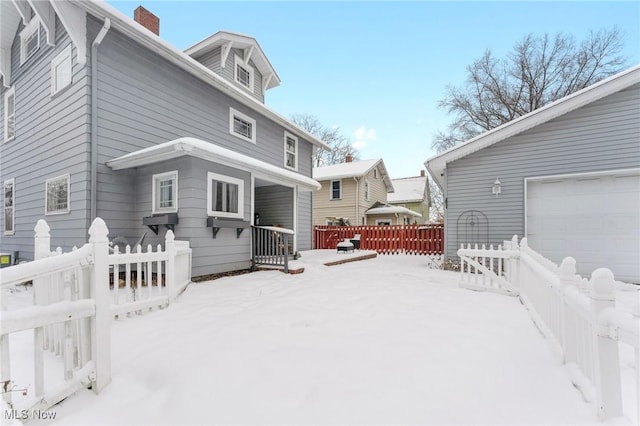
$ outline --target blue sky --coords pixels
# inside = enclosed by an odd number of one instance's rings
[[[178,48],[184,49],[219,30],[239,32],[255,37],[281,78],[281,85],[267,92],[265,104],[285,117],[300,113],[315,115],[326,125],[339,127],[359,149],[362,159],[383,158],[392,178],[417,175],[426,159],[436,153],[431,148],[432,136],[439,130],[445,130],[452,118],[436,106],[449,85],[462,85],[465,77],[465,68],[489,49],[502,58],[517,41],[530,33],[538,34],[564,32],[582,40],[589,32],[617,25],[625,34],[625,53],[631,66],[640,63],[640,2],[441,2],[423,1],[401,2],[313,2],[291,1],[283,2],[155,1],[151,0],[107,1],[130,17],[139,3],[160,17],[160,36]]]

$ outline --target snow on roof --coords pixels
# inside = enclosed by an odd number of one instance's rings
[[[232,167],[251,172],[257,177],[278,183],[293,184],[304,190],[317,190],[322,187],[317,181],[298,173],[269,164],[257,159],[219,146],[209,142],[189,137],[184,137],[178,139],[136,151],[108,161],[107,165],[114,170],[118,170],[137,167],[177,158],[178,157],[188,155],[210,161],[219,162]]]
[[[415,177],[394,179],[392,181],[395,191],[394,193],[388,195],[387,200],[388,203],[416,202],[420,202],[424,201],[427,182],[427,176],[419,176]]]
[[[321,180],[336,179],[350,177],[358,177],[366,175],[377,163],[381,162],[381,159],[371,159],[369,160],[355,161],[320,167],[313,168],[313,177],[317,180]]]
[[[403,214],[418,217],[422,217],[421,214],[407,208],[399,206],[384,206],[382,207],[377,207],[369,209],[364,213],[367,215],[371,215],[394,214],[398,213],[399,214]]]
[[[359,177],[365,176],[371,170],[377,166],[380,173],[387,187],[387,192],[392,193],[394,189],[391,179],[387,171],[383,161],[380,157],[379,159],[374,159],[348,162],[332,165],[320,167],[315,167],[313,170],[313,178],[319,181],[328,180],[348,178]]]
[[[640,65],[637,65],[565,97],[548,104],[540,108],[497,127],[449,149],[425,161],[425,165],[432,176],[442,189],[444,181],[443,173],[449,163],[542,124],[567,113],[589,104],[640,82]]]

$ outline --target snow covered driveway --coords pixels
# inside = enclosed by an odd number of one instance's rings
[[[301,275],[286,275],[279,272],[260,272],[191,285],[171,308],[115,322],[112,329],[112,382],[99,396],[84,390],[53,408],[57,413],[56,423],[65,424],[328,424],[598,424],[594,406],[583,401],[579,392],[572,386],[564,369],[552,358],[551,351],[517,298],[469,291],[457,287],[458,274],[427,269],[425,256],[380,256],[376,259],[331,267],[312,265]]]

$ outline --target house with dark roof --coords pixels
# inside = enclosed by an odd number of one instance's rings
[[[252,256],[252,231],[256,224],[277,224],[292,236],[290,251],[311,249],[312,193],[321,187],[312,177],[312,152],[329,147],[265,105],[265,92],[280,84],[280,78],[255,38],[227,31],[218,32],[182,52],[159,37],[159,18],[143,8],[136,9],[134,21],[102,1],[0,1],[0,153],[2,160],[0,178],[5,192],[0,216],[0,252],[18,252],[21,260],[33,259],[33,230],[38,219],[45,218],[51,228],[52,243],[65,249],[85,243],[89,224],[98,216],[105,220],[113,237],[134,242],[146,233],[145,243],[163,243],[166,230],[173,229],[177,239],[188,240],[193,251],[192,275],[199,275],[249,268]]]
[[[443,191],[445,202],[445,233],[446,257],[453,258],[461,244],[499,244],[515,235],[526,236],[531,247],[558,264],[567,255],[576,258],[578,273],[589,274],[597,268],[606,267],[613,271],[617,279],[640,281],[640,147],[640,66],[635,66],[476,137],[427,160],[425,164],[432,177]]]

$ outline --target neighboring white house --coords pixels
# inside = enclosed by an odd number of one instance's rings
[[[636,66],[483,134],[427,160],[425,164],[435,181],[443,191],[445,202],[445,235],[446,257],[454,257],[461,243],[499,244],[515,235],[528,237],[529,245],[557,263],[567,256],[576,258],[578,273],[589,274],[598,267],[609,267],[619,280],[640,280],[640,67]]]

